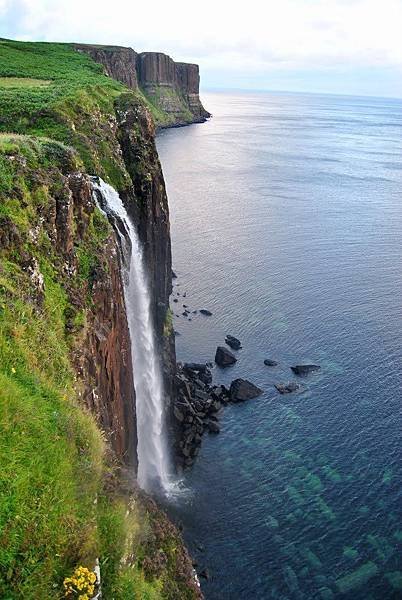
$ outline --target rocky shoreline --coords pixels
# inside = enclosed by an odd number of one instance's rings
[[[173,412],[176,423],[177,438],[176,447],[176,460],[178,472],[192,466],[199,452],[204,432],[217,435],[220,431],[219,419],[224,407],[232,403],[236,403],[258,397],[263,391],[249,381],[240,378],[233,380],[229,388],[223,385],[212,385],[211,363],[177,363],[176,384],[177,392]]]
[[[204,433],[215,435],[220,433],[219,420],[225,406],[256,398],[265,392],[247,379],[238,378],[233,380],[229,387],[213,383],[212,369],[215,365],[211,362],[204,363],[178,362],[175,377],[175,392],[173,410],[176,468],[179,473],[191,467],[199,453]],[[214,362],[220,369],[225,369],[237,363],[239,357],[234,353],[242,349],[242,341],[228,333],[225,337],[225,345],[217,345]],[[208,308],[192,310],[187,303],[187,292],[180,292],[176,290],[172,300],[172,308],[176,307],[182,298],[185,302],[181,314],[176,313],[176,318],[183,318],[190,322],[197,313],[209,317],[214,315]],[[308,388],[301,382],[294,379],[288,381],[275,383],[273,386],[280,395],[304,393]],[[315,372],[319,371],[321,367],[315,364],[297,364],[289,367],[295,376],[300,380]],[[271,358],[265,358],[262,363],[267,367],[278,367],[279,362]],[[173,279],[177,279],[177,275],[173,271]],[[181,335],[176,330],[174,335]]]

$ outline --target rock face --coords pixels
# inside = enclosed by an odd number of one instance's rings
[[[78,51],[88,53],[93,60],[103,65],[106,74],[133,89],[141,89],[149,100],[159,112],[159,127],[179,126],[204,121],[211,116],[203,107],[199,95],[199,88],[200,78],[198,65],[186,63],[177,63],[168,55],[158,52],[145,52],[138,54],[132,49],[123,47],[76,44],[75,46]]]
[[[199,71],[199,66],[195,64],[183,63],[176,63],[176,78],[179,89],[186,99],[191,112],[194,114],[195,118],[199,118],[200,122],[211,116],[209,112],[205,110],[200,100],[199,93],[200,76]]]
[[[75,46],[78,51],[88,53],[93,60],[103,65],[107,75],[119,81],[128,87],[134,90],[138,89],[137,72],[137,53],[131,48],[112,46],[105,46],[82,44],[76,44]]]
[[[114,235],[110,235],[105,243],[105,266],[94,272],[91,293],[93,305],[86,330],[86,338],[75,353],[74,360],[77,371],[85,386],[82,396],[87,407],[95,414],[100,425],[106,433],[117,456],[128,465],[136,465],[136,446],[137,440],[135,418],[135,394],[132,371],[130,340],[127,323],[118,247]],[[55,221],[58,239],[62,238],[65,252],[71,253],[72,243],[77,236],[84,236],[89,223],[89,218],[95,207],[89,177],[78,173],[72,173],[68,178],[68,195],[60,195],[56,203]],[[62,217],[58,216],[63,204]],[[77,297],[76,302],[79,307],[80,299]],[[70,212],[72,219],[65,216]],[[74,233],[75,223],[79,224]]]
[[[185,63],[176,63],[167,55],[155,52],[145,52],[138,55],[137,67],[138,79],[141,87],[157,107],[168,114],[172,119],[172,125],[182,125],[191,122],[204,122],[210,115],[202,106],[199,96],[199,86],[200,78],[198,65]]]
[[[151,297],[154,326],[164,374],[166,413],[171,416],[171,405],[175,390],[174,376],[176,363],[174,333],[168,321],[169,297],[172,290],[172,274],[170,228],[168,201],[161,167],[155,144],[155,127],[149,112],[140,101],[128,94],[120,96],[116,103],[117,136],[123,159],[133,185],[119,190],[121,196],[133,221],[137,225],[139,237],[143,246]]]

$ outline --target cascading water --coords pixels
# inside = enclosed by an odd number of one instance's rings
[[[94,178],[93,187],[98,206],[109,219],[118,233],[126,262],[125,297],[127,315],[130,334],[136,396],[138,475],[139,486],[147,491],[159,491],[165,493],[169,490],[169,457],[164,418],[164,394],[162,374],[156,347],[151,309],[151,302],[144,265],[141,245],[136,231],[117,191],[111,186],[98,178]]]

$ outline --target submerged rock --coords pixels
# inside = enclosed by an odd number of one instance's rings
[[[282,394],[284,394],[296,392],[300,392],[303,388],[299,383],[292,381],[287,383],[281,384],[275,384],[275,388]]]
[[[239,402],[255,398],[262,394],[264,390],[262,390],[249,381],[244,379],[238,378],[231,383],[230,390],[230,398],[232,402]]]
[[[368,561],[362,565],[354,571],[336,580],[336,585],[338,589],[341,594],[345,594],[360,588],[368,582],[373,576],[377,575],[378,571],[377,565],[373,561]]]
[[[277,366],[278,364],[279,363],[275,361],[270,359],[265,359],[264,361],[264,365],[269,366]]]
[[[206,316],[212,316],[212,312],[206,309],[200,309],[200,313]]]
[[[209,573],[207,569],[203,569],[203,570],[199,572],[199,576],[204,578],[205,580],[209,580],[210,578],[210,577]]]
[[[235,337],[231,335],[227,335],[225,339],[225,343],[233,349],[236,350],[238,350],[242,348],[240,340]]]
[[[291,369],[296,375],[301,376],[306,376],[312,372],[319,370],[322,368],[318,365],[310,364],[306,364],[308,365],[300,365],[292,366]]]
[[[217,422],[213,420],[209,420],[207,424],[209,433],[217,434],[220,433],[220,428]]]
[[[215,360],[216,364],[217,364],[222,367],[227,367],[234,364],[237,360],[235,356],[226,348],[222,346],[218,346],[216,351]]]

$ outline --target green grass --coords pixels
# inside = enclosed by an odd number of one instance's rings
[[[114,101],[125,89],[123,85],[104,75],[101,66],[90,59],[86,54],[80,53],[70,44],[33,43],[10,41],[0,41],[0,133],[26,134],[37,137],[47,137],[75,148],[88,172],[96,173],[121,188],[128,186],[128,179],[123,162],[120,158],[114,132],[109,125],[115,117]],[[47,85],[29,85],[34,81],[47,82]],[[18,85],[1,85],[8,81],[18,82]]]
[[[111,498],[104,495],[99,498],[99,534],[101,542],[102,552],[100,559],[101,570],[104,579],[103,592],[105,598],[113,598],[117,600],[159,600],[163,598],[162,591],[163,583],[157,578],[146,579],[143,571],[138,564],[129,564],[128,557],[133,554],[138,537],[143,529],[141,519],[134,506],[127,510],[127,502],[120,498]],[[122,540],[126,541],[122,545]]]
[[[10,88],[41,87],[49,85],[51,82],[50,80],[36,79],[25,77],[26,78],[18,77],[0,77],[0,88]]]
[[[156,124],[160,127],[165,127],[175,123],[177,118],[183,122],[193,122],[194,116],[189,109],[183,97],[175,90],[168,88],[157,88],[153,94],[146,92],[142,93],[144,98]],[[170,114],[164,110],[165,103],[172,103],[173,101],[179,109],[177,113]]]
[[[48,140],[36,140],[22,136],[0,136],[0,218],[2,227],[13,233],[12,245],[0,250],[0,472],[0,598],[59,598],[63,578],[78,564],[85,563],[91,567],[98,551],[97,516],[94,501],[100,487],[103,467],[103,439],[92,417],[79,406],[74,373],[70,358],[73,341],[67,333],[66,323],[70,300],[66,290],[61,264],[43,220],[53,203],[52,196],[63,184],[62,170],[66,163],[75,162],[69,149]],[[42,286],[33,276],[36,268],[44,279]],[[30,232],[37,229],[37,236],[33,239]]]

